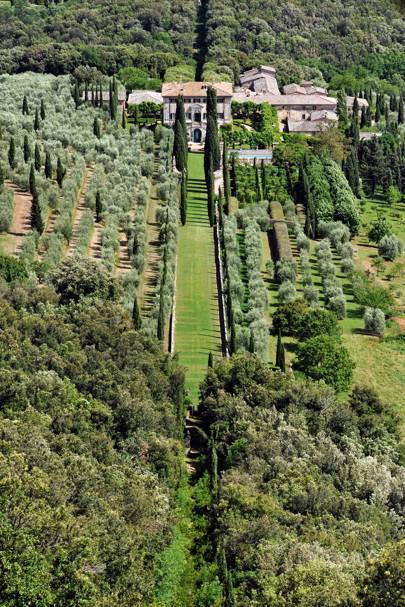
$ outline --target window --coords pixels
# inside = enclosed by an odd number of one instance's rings
[[[315,105],[312,106],[313,110],[316,110],[317,106]]]
[[[203,119],[206,120],[207,119],[207,115],[205,112],[203,115]]]
[[[192,119],[192,115],[191,112],[188,112],[186,115],[187,119],[190,120]]]
[[[302,119],[306,119],[306,114],[302,114]]]
[[[175,113],[170,113],[170,120],[174,120],[175,118]]]
[[[224,113],[217,113],[217,116],[219,120],[223,120],[224,118]]]

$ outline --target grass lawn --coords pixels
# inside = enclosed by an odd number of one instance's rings
[[[221,343],[217,294],[213,231],[209,225],[203,163],[203,155],[198,153],[189,153],[188,199],[187,224],[179,228],[179,240],[177,278],[176,309],[175,349],[179,354],[180,363],[187,367],[186,384],[192,403],[198,405],[198,388],[206,373],[208,357],[210,351],[216,356],[221,357]]]

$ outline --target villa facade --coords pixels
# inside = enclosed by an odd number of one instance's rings
[[[212,83],[204,82],[187,82],[185,83],[165,83],[162,88],[163,108],[163,123],[169,126],[173,126],[175,119],[177,98],[181,95],[184,99],[187,131],[189,141],[195,143],[201,143],[205,141],[207,126],[207,91],[211,86],[216,90],[217,98],[217,111],[218,125],[221,126],[232,122],[231,101],[232,103],[233,88],[232,84],[227,82]]]

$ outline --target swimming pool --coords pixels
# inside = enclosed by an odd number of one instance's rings
[[[249,150],[241,149],[239,150],[232,150],[232,155],[233,153],[241,160],[260,160],[258,161],[264,160],[268,162],[272,160],[273,152],[272,150],[265,150],[261,149]]]

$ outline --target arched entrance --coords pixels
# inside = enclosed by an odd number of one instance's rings
[[[193,139],[194,143],[201,143],[202,139],[202,133],[201,129],[197,128],[193,130]]]

